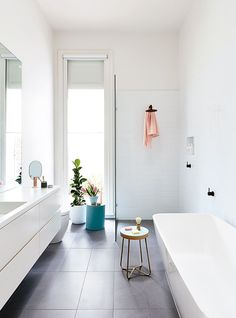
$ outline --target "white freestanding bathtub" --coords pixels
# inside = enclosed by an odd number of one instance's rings
[[[196,214],[188,213],[186,214],[157,214],[153,216],[154,224],[158,241],[160,246],[168,282],[179,313],[180,317],[185,318],[236,318],[236,229],[232,226],[217,217],[207,214]]]

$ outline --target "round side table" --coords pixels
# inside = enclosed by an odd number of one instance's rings
[[[126,227],[121,228],[120,233],[121,238],[122,236],[122,245],[120,259],[120,265],[122,269],[122,270],[126,271],[127,279],[129,280],[136,270],[140,274],[138,275],[146,276],[150,276],[151,274],[151,270],[149,254],[147,242],[147,238],[149,235],[149,231],[146,227],[141,227],[141,230],[137,233],[136,234],[137,229],[136,226],[132,226],[130,230],[126,230]],[[131,267],[130,266],[129,262],[130,258],[130,240],[139,241],[140,261],[141,261],[139,265]],[[147,257],[148,265],[148,271],[144,271],[143,260],[142,244],[142,240],[145,240],[145,244]],[[128,249],[126,267],[123,267],[123,260],[124,242],[125,238],[128,242]]]

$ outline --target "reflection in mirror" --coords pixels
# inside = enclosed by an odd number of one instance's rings
[[[31,179],[36,178],[34,177],[40,178],[42,175],[42,165],[40,161],[32,161],[29,166],[29,175]]]
[[[41,175],[42,177],[42,165],[40,161],[35,161],[37,160],[33,161],[32,161],[29,166],[29,175],[32,180],[33,178],[33,187],[37,187],[37,183],[38,179],[40,180]]]
[[[22,86],[22,69],[21,71],[22,64],[9,50],[0,43],[0,151],[0,185],[10,185],[17,182],[17,183],[21,184],[22,180],[21,169],[22,165],[21,160],[21,110],[22,102],[21,98]]]

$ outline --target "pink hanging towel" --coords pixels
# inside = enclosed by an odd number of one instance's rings
[[[159,132],[155,112],[145,112],[144,125],[144,144],[146,147],[151,146],[152,137],[153,138],[159,136]]]

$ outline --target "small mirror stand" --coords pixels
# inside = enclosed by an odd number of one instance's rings
[[[37,188],[37,184],[38,178],[39,180],[42,175],[42,165],[40,161],[32,161],[29,166],[29,175],[32,180],[33,178],[33,187],[36,188]]]

